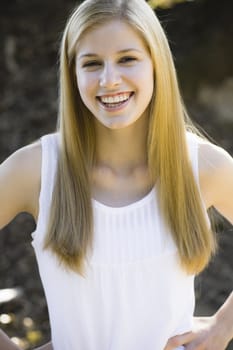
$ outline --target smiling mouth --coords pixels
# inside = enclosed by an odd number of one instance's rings
[[[112,108],[112,109],[123,106],[125,104],[126,104],[133,95],[135,93],[131,92],[126,92],[128,93],[123,93],[115,95],[98,96],[97,98],[98,100],[101,104],[102,105],[107,108]]]

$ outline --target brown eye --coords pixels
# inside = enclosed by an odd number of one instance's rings
[[[121,63],[129,63],[133,62],[137,60],[135,57],[129,56],[124,56],[126,57],[122,57],[120,60]]]
[[[102,65],[101,64],[101,62],[97,61],[89,61],[83,64],[83,68],[94,67]]]

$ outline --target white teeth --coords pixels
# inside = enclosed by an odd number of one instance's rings
[[[100,97],[101,102],[104,103],[110,104],[111,103],[117,103],[125,101],[129,99],[130,95],[130,93],[122,93],[124,94],[114,96],[104,97],[105,96]]]

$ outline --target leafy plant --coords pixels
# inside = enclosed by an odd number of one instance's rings
[[[193,0],[148,0],[149,5],[153,8],[154,8],[154,9],[158,7],[163,8],[167,8],[171,7],[176,4],[178,3],[190,1],[195,1]]]

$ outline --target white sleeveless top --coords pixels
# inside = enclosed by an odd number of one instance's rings
[[[53,350],[163,350],[168,339],[172,336],[186,332],[191,330],[194,307],[194,276],[187,275],[180,267],[176,247],[167,228],[162,219],[157,201],[156,187],[142,199],[132,204],[118,208],[109,207],[93,199],[94,223],[94,238],[93,253],[90,258],[85,278],[74,272],[68,271],[59,265],[55,256],[48,250],[43,250],[43,243],[51,200],[57,161],[57,134],[53,134],[42,137],[42,168],[40,202],[40,207],[37,228],[33,235],[33,244],[48,305],[52,336]],[[194,173],[198,181],[197,139],[188,133],[188,141]]]

